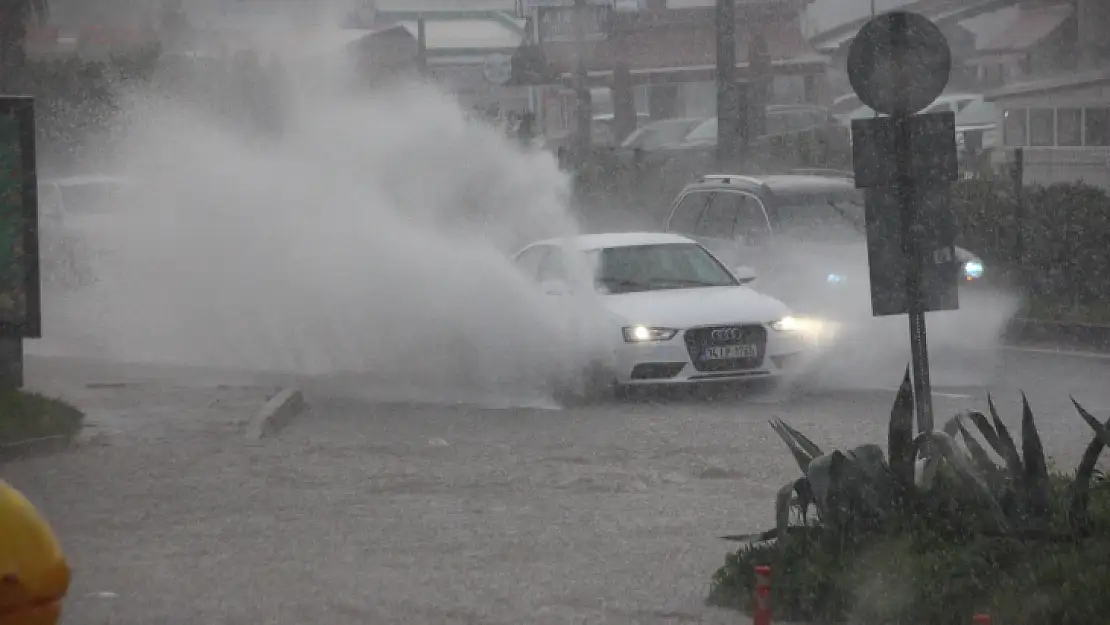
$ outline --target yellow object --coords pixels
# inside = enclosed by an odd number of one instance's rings
[[[61,603],[69,587],[71,573],[55,534],[49,524],[32,504],[18,491],[0,479],[0,625],[56,625],[60,621]]]

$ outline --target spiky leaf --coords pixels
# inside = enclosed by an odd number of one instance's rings
[[[1000,505],[988,487],[983,477],[976,469],[968,458],[958,447],[953,438],[942,432],[928,432],[918,436],[914,442],[915,449],[922,449],[927,443],[934,453],[944,458],[966,482],[973,485],[984,500],[990,504],[995,521],[999,528],[1006,528],[1008,524]]]
[[[1000,454],[1004,460],[1014,480],[1021,482],[1024,478],[1024,472],[1023,465],[1016,446],[1007,428],[999,416],[992,397],[988,394],[988,407],[994,423],[994,428],[997,434]]]
[[[1003,448],[996,431],[987,419],[982,413],[975,411],[970,411],[964,414],[964,417],[974,423],[986,441],[999,457],[1005,459],[1005,455]]]
[[[839,498],[837,490],[841,487],[846,459],[842,452],[837,450],[814,459],[809,468],[806,475],[815,505],[821,521],[829,525],[837,525],[842,516],[838,514],[837,506],[838,499],[842,499],[842,494]]]
[[[1024,483],[1031,508],[1031,512],[1042,517],[1048,513],[1049,503],[1049,494],[1048,490],[1049,480],[1047,465],[1042,444],[1028,400],[1023,391],[1022,396],[1023,405],[1022,428],[1022,452],[1024,464]]]
[[[912,485],[914,480],[914,461],[916,455],[912,449],[913,443],[913,421],[914,405],[913,388],[908,366],[891,411],[888,429],[888,442],[889,464],[891,470],[896,479],[904,486]]]
[[[961,422],[958,427],[960,433],[972,459],[975,463],[980,472],[987,476],[991,476],[997,472],[998,468],[987,452],[969,432]]]
[[[950,436],[954,438],[959,433],[961,426],[961,420],[964,413],[957,413],[942,426],[942,431]]]
[[[790,511],[795,502],[804,517],[805,511],[812,501],[809,485],[805,478],[801,478],[782,487],[779,491],[776,498],[776,527],[781,545],[786,539],[790,521]]]
[[[778,419],[769,422],[772,428],[785,443],[793,455],[803,474],[807,472],[810,464],[814,457],[807,453],[802,445],[792,434],[784,422]]]
[[[1094,430],[1096,438],[1105,445],[1110,446],[1110,428],[1103,426],[1097,419],[1078,404],[1073,398],[1072,400],[1080,415],[1088,424]]]
[[[778,420],[780,426],[793,437],[802,449],[812,458],[820,457],[824,453],[820,448],[803,434],[782,420]]]
[[[1073,396],[1072,401],[1079,414],[1095,431],[1095,435],[1087,447],[1079,464],[1071,487],[1072,491],[1068,507],[1069,518],[1074,529],[1078,531],[1084,529],[1089,498],[1090,484],[1097,470],[1096,466],[1101,453],[1105,447],[1110,446],[1110,419],[1103,425],[1076,401]]]

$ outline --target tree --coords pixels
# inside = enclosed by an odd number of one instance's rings
[[[45,23],[49,8],[49,0],[0,0],[0,87],[10,82],[14,71],[22,67],[25,61],[25,44],[28,25],[32,20],[39,24]]]

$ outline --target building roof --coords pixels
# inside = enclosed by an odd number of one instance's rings
[[[680,22],[666,22],[654,23],[649,17],[638,24],[634,22],[622,28],[624,41],[619,43],[615,38],[588,44],[589,49],[586,55],[587,69],[591,72],[610,72],[621,60],[633,71],[654,73],[682,68],[715,68],[716,60],[715,23],[713,19],[691,19]],[[759,29],[766,41],[769,54],[773,64],[801,58],[810,63],[827,63],[827,58],[816,54],[805,39],[796,19],[767,20]],[[583,45],[570,42],[544,42],[542,46],[544,55],[553,68],[562,73],[572,73]],[[745,69],[748,64],[747,28],[741,26],[737,31],[737,66]]]
[[[961,23],[976,36],[976,47],[978,53],[989,53],[1003,51],[1025,51],[1035,46],[1060,29],[1066,20],[1074,15],[1074,6],[1068,2],[1056,5],[1019,5],[1005,8]],[[979,32],[972,30],[972,26],[979,26]]]
[[[899,9],[920,13],[934,21],[940,27],[957,24],[962,25],[963,21],[981,14],[1014,4],[1020,0],[917,0],[906,4]],[[810,43],[820,52],[830,53],[850,44],[862,26],[870,20],[870,15],[819,33],[810,39]]]
[[[1047,95],[1079,88],[1098,85],[1110,84],[1110,67],[1094,70],[1075,72],[1043,79],[1011,84],[985,94],[985,100],[990,101],[1002,100],[1011,97],[1034,95]]]

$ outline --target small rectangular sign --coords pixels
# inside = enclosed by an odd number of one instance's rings
[[[0,96],[0,338],[41,338],[41,299],[39,276],[38,211],[33,97]]]
[[[909,118],[908,138],[909,176],[916,183],[951,182],[959,178],[959,166],[956,145],[955,118],[952,112],[920,114]],[[884,117],[852,120],[852,144],[855,179],[857,188],[869,188],[894,184],[898,176],[897,144],[901,139],[901,128],[894,118]]]
[[[899,197],[894,187],[883,187],[865,190],[865,210],[872,307],[874,317],[910,313],[907,278],[914,263],[920,263],[922,312],[959,309],[958,286],[962,268],[955,254],[956,226],[952,215],[949,184],[945,182],[914,186],[910,195],[911,231],[917,233],[920,257],[912,258],[905,238]]]

